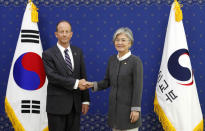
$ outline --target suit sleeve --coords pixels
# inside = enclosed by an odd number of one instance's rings
[[[87,80],[86,74],[86,70],[85,66],[84,59],[82,51],[81,50],[80,60],[81,64],[80,65],[80,78],[82,79],[86,79]],[[89,94],[89,90],[83,90],[85,91],[81,91],[82,95],[82,102],[89,102],[90,100]]]
[[[141,100],[142,96],[143,82],[143,66],[141,61],[138,57],[137,60],[134,61],[133,64],[134,62],[133,71],[133,90],[132,94],[133,92],[132,97],[132,108],[138,110],[136,111],[141,111]]]
[[[73,90],[73,87],[76,81],[77,80],[71,77],[65,77],[61,75],[57,72],[57,70],[55,66],[54,60],[51,57],[51,55],[49,55],[49,52],[43,52],[42,57],[44,65],[45,70],[49,83],[56,85],[59,85],[59,87],[63,87],[69,90]]]

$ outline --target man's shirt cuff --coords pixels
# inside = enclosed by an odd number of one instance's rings
[[[85,104],[90,105],[90,102],[84,101],[86,102],[82,102],[82,104]]]
[[[77,89],[78,88],[79,80],[77,78],[73,89]]]

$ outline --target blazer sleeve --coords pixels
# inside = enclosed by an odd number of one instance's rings
[[[143,66],[141,61],[140,58],[138,58],[132,63],[134,63],[133,68],[133,86],[132,103],[131,107],[137,107],[139,110],[140,112],[141,108],[141,100],[142,96],[143,82]]]
[[[83,53],[81,50],[80,57],[80,63],[81,61],[80,66],[80,78],[82,79],[86,79],[87,81],[86,72],[85,64],[84,60]],[[82,100],[81,98],[82,102],[89,102],[90,100],[89,94],[89,90],[87,89],[88,90],[81,91],[82,95]]]
[[[110,66],[112,59],[111,61],[112,57],[111,56],[108,62],[108,65],[107,66],[105,75],[104,79],[98,82],[96,83],[98,84],[94,84],[94,86],[93,91],[97,91],[105,89],[110,87],[110,76],[109,78],[110,74],[109,76],[110,70]]]
[[[57,70],[55,66],[54,60],[52,59],[51,54],[48,53],[50,52],[43,52],[42,57],[42,58],[44,65],[45,70],[49,83],[53,84],[54,85],[59,85],[59,87],[63,87],[69,90],[73,90],[74,85],[76,81],[77,80],[71,77],[65,77],[61,75],[57,72]]]

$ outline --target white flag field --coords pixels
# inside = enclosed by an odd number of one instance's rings
[[[175,16],[177,19],[179,13],[175,11],[179,11],[180,7],[179,3],[175,1],[172,5],[170,13],[166,35],[165,39],[163,52],[160,69],[159,71],[155,94],[154,107],[156,113],[159,117],[159,119],[165,131],[203,131],[203,118],[201,109],[198,97],[197,89],[191,65],[187,42],[182,20],[178,21],[175,20]]]
[[[37,22],[33,22],[33,16],[37,18],[39,16],[35,14],[37,9],[33,3],[29,2],[27,5],[23,18],[22,22],[21,29],[17,43],[10,71],[7,87],[5,102],[5,110],[15,130],[16,131],[48,131],[48,126],[46,110],[47,82],[46,75],[44,69],[43,63],[41,58],[43,49],[42,48],[39,31],[38,27]]]

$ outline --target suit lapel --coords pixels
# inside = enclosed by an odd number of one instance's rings
[[[77,51],[74,47],[73,49],[73,46],[70,46],[72,52],[74,64],[74,71],[72,72],[75,72],[77,65],[77,58],[78,56]]]
[[[55,56],[56,54],[57,59],[59,62],[60,63],[61,63],[63,67],[66,71],[67,73],[68,71],[69,75],[73,75],[72,74],[68,68],[62,55],[58,47],[56,45],[55,52],[56,50]]]

